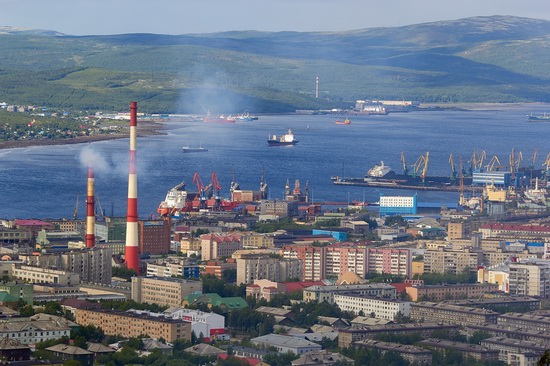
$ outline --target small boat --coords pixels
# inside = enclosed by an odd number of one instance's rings
[[[248,111],[245,111],[244,113],[237,116],[235,118],[236,121],[249,121],[258,120],[258,117],[250,115]]]
[[[295,137],[295,136],[290,128],[289,128],[287,133],[280,136],[274,135],[270,135],[267,141],[269,146],[285,146],[294,145],[299,142]]]
[[[343,121],[339,119],[338,118],[335,122],[336,124],[347,125],[351,124],[351,120],[348,118],[347,118]]]
[[[181,149],[183,149],[183,153],[201,152],[207,152],[208,150],[208,149],[201,146],[197,147],[193,147],[185,146]]]
[[[545,112],[543,115],[532,115],[534,114],[527,115],[527,119],[530,121],[550,121],[550,114],[547,115]]]
[[[235,118],[231,116],[227,116],[221,115],[217,117],[212,117],[208,112],[207,114],[203,119],[204,122],[212,122],[231,123],[235,123]]]

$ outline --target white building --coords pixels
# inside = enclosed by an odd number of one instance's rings
[[[546,297],[550,295],[550,263],[547,261],[528,261],[524,262],[510,263],[509,278],[509,290],[510,294],[518,295]]]
[[[191,329],[197,338],[203,338],[221,340],[229,340],[229,335],[225,333],[225,320],[224,316],[212,312],[208,313],[197,310],[188,309],[180,307],[168,308],[164,313],[165,314],[175,319],[182,319],[192,323]]]
[[[362,311],[366,315],[374,313],[375,317],[390,320],[395,320],[396,315],[400,313],[404,316],[410,316],[410,302],[406,301],[391,299],[384,299],[348,294],[334,294],[334,301],[342,311],[349,311],[358,314]]]
[[[0,323],[0,337],[4,338],[15,339],[24,344],[33,344],[63,337],[63,336],[70,337],[70,327],[67,325],[55,320],[41,320],[37,321],[15,321]]]
[[[253,344],[268,347],[275,347],[279,353],[284,353],[291,352],[297,355],[301,355],[313,351],[321,350],[322,346],[316,343],[301,339],[290,336],[273,334],[263,336],[254,338],[250,340]]]

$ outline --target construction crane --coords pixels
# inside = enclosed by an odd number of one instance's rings
[[[403,168],[403,173],[404,175],[408,175],[408,168],[406,163],[405,154],[403,150],[401,153],[401,161]]]
[[[78,208],[79,200],[79,196],[77,193],[76,199],[76,203],[75,208],[73,212],[73,219],[75,219],[76,220],[78,216]]]
[[[462,156],[460,156],[459,165],[459,205],[462,206],[464,205],[464,180]]]
[[[453,154],[451,153],[448,161],[451,167],[451,173],[452,171],[451,179],[452,181],[456,181],[457,175],[456,168],[455,170],[455,165],[453,157]]]

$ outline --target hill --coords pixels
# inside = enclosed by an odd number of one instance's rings
[[[138,100],[141,110],[153,113],[202,113],[206,110],[216,113],[236,113],[248,109],[255,112],[286,112],[302,109],[349,107],[358,99],[401,99],[431,102],[550,102],[550,21],[506,16],[492,16],[461,19],[390,28],[373,28],[343,32],[230,32],[186,35],[132,34],[101,36],[70,36],[47,30],[28,30],[0,27],[0,101],[17,104],[29,104],[76,110],[124,110],[130,100]],[[319,77],[319,98],[315,98],[315,76]]]

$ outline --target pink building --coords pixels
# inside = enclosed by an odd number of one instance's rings
[[[241,240],[241,234],[234,233],[230,234],[206,234],[201,236],[201,254],[202,260],[212,260],[224,257],[230,257],[234,252],[243,248]]]
[[[374,248],[368,248],[368,253],[367,272],[382,273],[404,276],[408,278],[411,277],[412,267],[412,258],[410,249]]]

